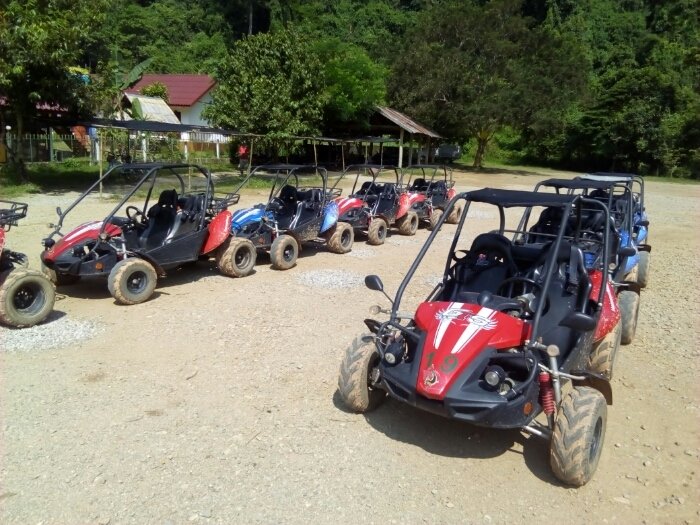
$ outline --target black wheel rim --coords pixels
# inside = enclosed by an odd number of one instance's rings
[[[34,314],[42,308],[46,299],[42,287],[35,283],[28,283],[19,287],[16,291],[13,298],[13,305],[17,310],[27,314]]]
[[[342,232],[341,237],[341,244],[345,249],[349,246],[351,241],[351,237],[349,229],[346,229]]]
[[[293,259],[295,254],[295,250],[291,243],[286,245],[284,249],[282,254],[285,262],[291,262]]]
[[[596,422],[594,429],[593,434],[589,451],[589,462],[592,463],[594,462],[599,452],[600,448],[600,443],[602,434],[603,422],[602,418],[599,417]]]
[[[384,240],[386,236],[387,230],[386,226],[383,224],[381,224],[378,229],[378,237],[380,240]]]
[[[130,293],[137,294],[143,292],[146,288],[148,282],[148,278],[145,272],[139,270],[130,274],[128,278],[126,283],[127,289]]]
[[[248,266],[250,262],[251,256],[250,251],[244,247],[237,251],[234,258],[234,262],[237,268],[244,268]]]

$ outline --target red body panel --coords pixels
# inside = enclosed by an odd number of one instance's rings
[[[56,242],[56,244],[46,251],[43,258],[48,261],[52,261],[67,250],[75,246],[90,240],[96,240],[103,225],[103,221],[91,221],[93,222],[83,223]],[[113,237],[121,234],[121,229],[114,224],[108,223],[105,228],[105,233]]]
[[[446,195],[448,201],[452,199],[456,194],[456,190],[453,188],[452,188],[448,190]]]
[[[6,235],[4,228],[0,227],[0,255],[1,255],[4,248],[5,243]]]
[[[231,211],[225,210],[215,216],[208,226],[209,235],[201,251],[202,255],[208,253],[219,247],[230,235],[231,231]]]
[[[415,314],[416,325],[427,333],[415,390],[420,394],[431,399],[443,399],[454,381],[484,348],[506,349],[519,346],[528,338],[531,329],[530,325],[521,320],[503,313],[479,305],[451,302],[427,302],[420,305]]]
[[[406,194],[408,198],[410,206],[413,206],[414,204],[422,202],[426,200],[426,195],[423,193],[410,193]]]
[[[608,281],[604,297],[603,309],[594,335],[594,341],[598,341],[606,336],[617,324],[620,320],[621,316],[614,288],[610,281]],[[597,301],[602,281],[602,272],[598,270],[589,272],[589,277],[592,284],[590,299]]]
[[[354,197],[339,197],[335,199],[335,200],[339,208],[339,212],[338,216],[341,217],[347,212],[352,209],[357,208],[362,208],[364,205],[362,199]]]
[[[411,206],[408,194],[404,193],[399,196],[397,215],[394,218],[398,219],[404,216],[407,212]]]

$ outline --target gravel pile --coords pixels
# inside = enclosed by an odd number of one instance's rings
[[[357,248],[353,247],[352,251],[347,254],[348,256],[360,259],[366,259],[370,258],[375,257],[376,254],[374,250],[366,248]]]
[[[363,285],[364,280],[364,276],[356,273],[339,270],[320,270],[316,271],[308,271],[297,276],[297,280],[302,284],[309,286],[330,289],[337,289],[357,287]]]
[[[0,350],[8,352],[37,352],[80,344],[89,339],[102,330],[102,326],[98,323],[93,321],[71,318],[63,313],[54,311],[48,317],[44,323],[29,328],[15,329],[0,327]]]

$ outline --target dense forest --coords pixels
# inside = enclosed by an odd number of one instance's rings
[[[218,80],[218,89],[206,115],[213,124],[276,137],[316,134],[346,127],[362,128],[376,104],[387,104],[410,115],[453,141],[468,145],[478,167],[490,150],[521,162],[583,170],[605,169],[680,177],[700,177],[700,33],[696,0],[277,0],[0,0],[0,95],[18,120],[30,119],[37,101],[56,101],[76,111],[113,111],[120,90],[142,71],[165,73],[208,73]],[[65,72],[77,66],[90,75],[87,83]]]

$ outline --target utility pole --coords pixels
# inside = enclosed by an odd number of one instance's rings
[[[253,27],[253,0],[249,0],[249,4],[248,29],[248,36],[252,35]]]

